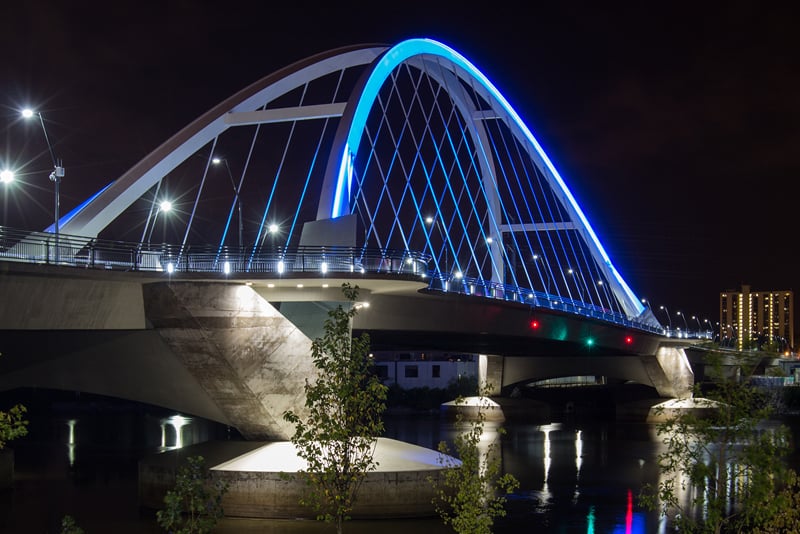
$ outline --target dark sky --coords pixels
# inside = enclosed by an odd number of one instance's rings
[[[36,106],[46,116],[49,133],[68,171],[61,188],[62,213],[122,173],[196,117],[243,87],[290,63],[331,48],[358,43],[394,43],[410,37],[431,37],[458,50],[489,77],[523,118],[555,164],[593,226],[618,270],[637,294],[651,301],[660,320],[666,321],[658,306],[677,312],[717,320],[719,292],[749,284],[755,289],[800,289],[796,237],[797,198],[794,192],[800,169],[800,10],[789,3],[717,2],[602,3],[598,2],[291,2],[276,8],[277,2],[119,1],[31,1],[2,3],[0,19],[0,165],[19,165],[19,154],[42,153],[26,167],[24,203],[2,191],[4,224],[44,229],[52,220],[52,184],[46,179],[50,167],[40,131],[18,122],[18,111],[26,105]]]

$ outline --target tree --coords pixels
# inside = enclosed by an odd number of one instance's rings
[[[433,504],[439,516],[459,534],[490,534],[495,518],[505,516],[505,496],[520,486],[518,480],[510,473],[501,474],[501,460],[495,453],[496,444],[490,443],[483,451],[481,444],[486,418],[486,411],[490,408],[487,387],[481,389],[481,394],[477,399],[477,412],[470,422],[466,422],[462,410],[456,414],[456,426],[466,425],[466,429],[454,437],[455,459],[449,446],[443,441],[438,445],[440,463],[446,468],[441,479],[428,478],[434,487],[435,493]],[[457,407],[467,407],[466,399],[459,397],[456,401]],[[503,429],[499,428],[498,433],[503,434]]]
[[[312,360],[319,374],[315,380],[306,382],[305,388],[307,416],[303,417],[292,411],[284,412],[284,418],[296,427],[291,440],[307,467],[300,471],[312,491],[300,502],[311,507],[317,512],[317,519],[335,523],[338,534],[342,532],[343,526],[356,501],[358,491],[368,472],[377,468],[378,462],[374,460],[375,446],[384,429],[381,417],[385,408],[386,388],[372,372],[368,356],[370,341],[367,333],[357,338],[352,338],[352,320],[358,312],[358,287],[344,283],[341,288],[349,304],[346,310],[341,304],[330,311],[324,325],[324,334],[312,342]]]
[[[27,410],[22,404],[16,404],[10,408],[8,412],[0,410],[0,450],[3,450],[8,442],[12,440],[26,435],[28,422],[23,418]]]
[[[61,534],[84,534],[84,530],[78,526],[74,518],[69,515],[67,515],[62,518],[61,529]]]
[[[736,375],[749,376],[756,365],[752,359],[740,354],[725,373],[720,354],[710,356],[712,385],[703,398],[696,398],[695,405],[706,408],[674,413],[657,425],[657,432],[667,449],[657,457],[662,477],[657,486],[645,485],[640,495],[640,503],[646,508],[672,517],[675,525],[681,531],[710,533],[752,531],[772,522],[782,513],[787,499],[782,491],[791,480],[791,473],[785,465],[785,456],[789,451],[787,430],[782,426],[775,429],[764,429],[761,424],[771,415],[773,409],[760,390],[739,379]],[[703,392],[696,386],[695,395],[699,397]]]
[[[7,411],[0,411],[0,450],[2,450],[9,441],[26,435],[28,422],[24,418],[27,409],[21,404],[17,404]]]
[[[204,459],[201,455],[187,458],[187,463],[179,469],[174,490],[168,491],[164,497],[165,509],[157,512],[157,520],[159,525],[172,534],[204,534],[210,532],[224,514],[221,500],[228,489],[228,484],[220,481],[212,482],[210,473],[204,464]]]

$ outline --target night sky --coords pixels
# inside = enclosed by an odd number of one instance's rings
[[[20,169],[23,187],[0,192],[4,225],[40,229],[52,224],[52,185],[47,178],[51,165],[40,127],[19,121],[19,110],[30,105],[43,113],[54,148],[68,170],[61,187],[62,214],[117,177],[199,115],[242,88],[284,66],[319,52],[349,44],[394,42],[413,37],[430,37],[456,49],[487,75],[525,121],[567,183],[619,271],[637,295],[650,300],[660,321],[667,323],[660,306],[682,313],[717,320],[719,292],[749,284],[756,290],[799,289],[796,183],[800,170],[800,10],[787,3],[721,2],[600,3],[596,2],[290,2],[291,7],[272,7],[275,2],[119,1],[34,1],[3,2],[0,20],[0,165]]]

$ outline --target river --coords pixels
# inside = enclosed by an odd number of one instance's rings
[[[140,458],[163,449],[169,439],[163,422],[176,414],[151,406],[93,396],[35,391],[0,396],[0,407],[6,409],[12,401],[22,401],[29,408],[30,434],[8,445],[14,449],[16,474],[13,488],[0,491],[0,533],[58,533],[63,516],[72,515],[86,534],[164,532],[158,527],[153,510],[139,508],[137,493],[137,464]],[[665,533],[669,528],[655,513],[645,512],[637,506],[637,496],[643,483],[657,483],[659,475],[655,460],[661,446],[652,424],[623,422],[607,417],[560,417],[561,421],[531,422],[514,419],[502,424],[506,434],[493,434],[504,470],[520,480],[520,488],[508,497],[507,516],[496,520],[495,533],[543,532],[562,533]],[[456,431],[454,423],[436,415],[392,415],[386,417],[386,436],[434,449],[440,440],[450,440]],[[331,533],[331,526],[310,521],[223,519],[215,533]],[[346,526],[347,533],[365,533],[380,530],[382,534],[444,534],[450,532],[438,518],[419,520],[350,521]],[[223,425],[193,418],[183,429],[184,445],[209,440],[238,439],[238,434]],[[799,425],[790,421],[790,427],[797,438]]]

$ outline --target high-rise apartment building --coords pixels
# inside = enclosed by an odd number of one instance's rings
[[[794,346],[793,292],[789,290],[773,291],[752,291],[749,285],[743,285],[740,291],[728,291],[720,293],[720,316],[719,329],[720,343],[727,344],[740,350],[769,347],[780,352],[786,352]]]

